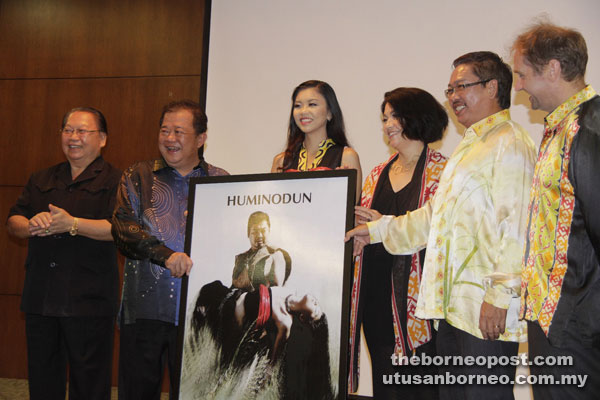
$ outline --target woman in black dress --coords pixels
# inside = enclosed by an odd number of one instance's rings
[[[428,321],[420,320],[414,316],[425,249],[418,254],[398,256],[389,254],[380,243],[366,247],[355,263],[351,320],[351,391],[356,390],[358,382],[358,360],[361,322],[371,358],[374,399],[437,399],[437,387],[425,385],[401,385],[384,383],[397,372],[401,374],[430,374],[436,372],[435,368],[392,366],[391,354],[410,356],[424,352],[431,356],[435,355],[434,330]],[[385,94],[381,108],[383,128],[391,147],[397,151],[390,159],[374,168],[366,180],[362,191],[361,206],[356,208],[357,224],[377,219],[381,215],[402,215],[421,206],[433,195],[446,160],[444,156],[428,147],[429,143],[440,140],[448,123],[448,118],[444,108],[428,93],[418,88],[399,88]]]

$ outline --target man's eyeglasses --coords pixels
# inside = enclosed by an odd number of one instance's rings
[[[445,97],[449,97],[455,93],[459,93],[465,90],[466,88],[480,84],[484,84],[490,81],[492,79],[485,79],[487,80],[482,80],[475,82],[469,83],[459,84],[453,87],[451,86],[444,90]]]
[[[84,137],[94,132],[99,132],[99,130],[94,130],[78,129],[80,128],[75,129],[68,127],[70,128],[64,128],[60,130],[61,133],[67,136],[72,136],[74,132],[75,134],[76,132],[79,137]]]
[[[161,128],[159,132],[161,136],[168,137],[171,133],[173,131],[176,137],[181,137],[187,134],[186,133],[186,132],[180,129],[171,130],[166,128]]]

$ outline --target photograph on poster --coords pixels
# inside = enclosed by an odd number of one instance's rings
[[[345,398],[346,388],[348,308],[351,251],[342,238],[353,222],[353,209],[356,177],[354,169],[298,173],[247,175],[199,178],[190,182],[186,246],[194,265],[182,289],[180,324],[183,328],[179,399],[274,399],[285,398],[328,399]]]

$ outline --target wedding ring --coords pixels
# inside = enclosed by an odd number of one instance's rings
[[[46,227],[45,232],[46,234],[50,233],[49,229],[47,228]]]

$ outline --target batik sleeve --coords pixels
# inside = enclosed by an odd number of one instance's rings
[[[126,257],[139,260],[148,259],[153,263],[164,267],[166,259],[175,252],[163,244],[163,243],[150,233],[143,222],[143,211],[140,197],[141,197],[140,191],[144,184],[152,184],[149,182],[141,182],[138,176],[134,174],[130,170],[123,174],[117,193],[116,205],[112,221],[112,233],[115,243],[120,250]]]

